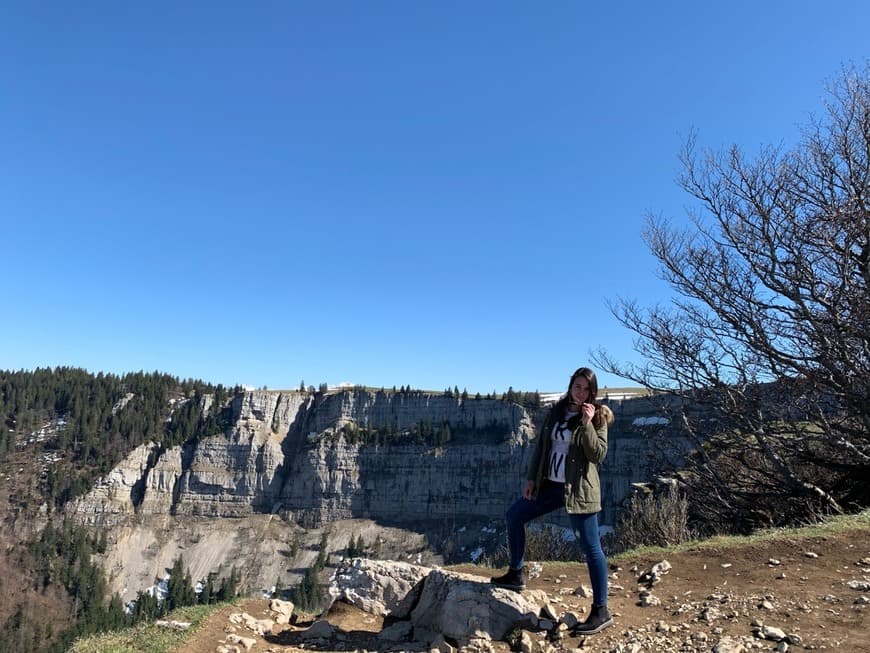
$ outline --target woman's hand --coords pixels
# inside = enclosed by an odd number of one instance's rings
[[[531,480],[527,480],[523,492],[523,497],[527,500],[532,500],[535,486],[535,482]]]
[[[588,425],[591,421],[595,413],[595,408],[594,404],[588,403],[584,403],[582,406],[582,416],[581,420],[583,425]]]

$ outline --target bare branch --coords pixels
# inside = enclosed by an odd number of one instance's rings
[[[698,203],[689,211],[690,228],[681,228],[661,217],[648,215],[643,237],[659,264],[659,274],[677,294],[668,306],[640,307],[634,302],[618,300],[609,307],[619,321],[636,335],[634,345],[644,364],[620,364],[601,350],[592,356],[599,367],[682,400],[684,420],[674,422],[697,443],[685,482],[706,493],[709,518],[745,519],[736,513],[755,515],[747,520],[778,522],[820,512],[848,510],[870,505],[870,491],[863,480],[870,468],[870,214],[870,63],[847,69],[830,85],[825,117],[809,121],[796,148],[766,147],[750,158],[735,146],[721,153],[700,149],[692,133],[678,155],[684,170],[677,183]]]

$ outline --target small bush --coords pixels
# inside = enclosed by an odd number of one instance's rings
[[[614,547],[617,552],[644,546],[658,546],[665,547],[689,541],[693,537],[688,524],[689,509],[687,500],[674,486],[670,486],[664,491],[659,493],[643,494],[634,494],[617,519]]]
[[[583,561],[584,557],[580,542],[575,538],[570,529],[562,528],[547,524],[540,527],[527,527],[526,536],[525,559],[537,561]],[[510,559],[506,544],[502,544],[492,554],[481,559],[479,563],[494,567],[506,567]]]

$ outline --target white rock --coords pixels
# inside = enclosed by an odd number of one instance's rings
[[[657,575],[662,575],[668,573],[672,569],[672,565],[667,560],[663,560],[652,567],[651,572]]]
[[[493,639],[500,640],[515,626],[537,629],[540,606],[546,599],[546,593],[530,591],[521,593],[494,587],[479,577],[434,568],[427,577],[420,594],[419,601],[411,613],[416,633],[418,628],[442,634],[446,637],[458,640],[472,639],[484,634]]]
[[[280,615],[284,615],[288,617],[292,616],[294,608],[294,602],[277,599],[272,599],[269,604],[270,610]]]
[[[171,628],[179,630],[185,630],[191,627],[191,622],[183,622],[172,620],[156,620],[155,625],[159,627],[164,627]]]
[[[645,591],[640,593],[640,600],[639,602],[641,607],[646,607],[657,606],[661,605],[661,600],[650,592]]]
[[[246,613],[242,614],[244,621],[245,627],[257,634],[261,636],[267,634],[271,634],[273,626],[275,625],[275,620],[267,619],[260,620]]]
[[[775,641],[780,641],[786,639],[786,633],[782,630],[773,626],[763,625],[759,631],[760,636],[764,639]]]
[[[540,616],[549,620],[554,621],[558,621],[558,617],[549,602],[545,602],[541,607]]]
[[[534,579],[540,577],[543,571],[543,567],[541,563],[537,562],[531,562],[526,565],[526,569],[529,579]]]
[[[702,610],[699,619],[705,622],[711,623],[715,620],[721,617],[721,613],[714,607],[707,607]]]
[[[330,582],[329,593],[333,600],[341,599],[366,611],[381,616],[391,616],[402,619],[408,616],[410,610],[417,601],[422,586],[422,582],[430,572],[429,568],[402,562],[382,561],[357,558],[340,563]]]
[[[246,651],[250,651],[256,644],[258,641],[252,638],[244,637],[232,634],[226,636],[226,642],[233,644],[240,644]]]
[[[573,594],[579,596],[583,598],[591,598],[593,594],[592,589],[588,586],[582,584],[574,590]]]
[[[241,649],[237,646],[233,645],[219,645],[216,650],[216,653],[241,653]]]

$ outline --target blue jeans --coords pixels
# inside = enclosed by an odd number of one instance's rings
[[[564,507],[564,484],[544,480],[535,500],[528,500],[521,497],[509,508],[506,514],[510,568],[521,569],[524,565],[525,545],[526,541],[525,524],[538,517]],[[601,546],[598,522],[598,512],[587,514],[568,514],[574,535],[579,538],[586,559],[593,591],[593,606],[602,606],[607,604],[608,583],[606,558]]]

